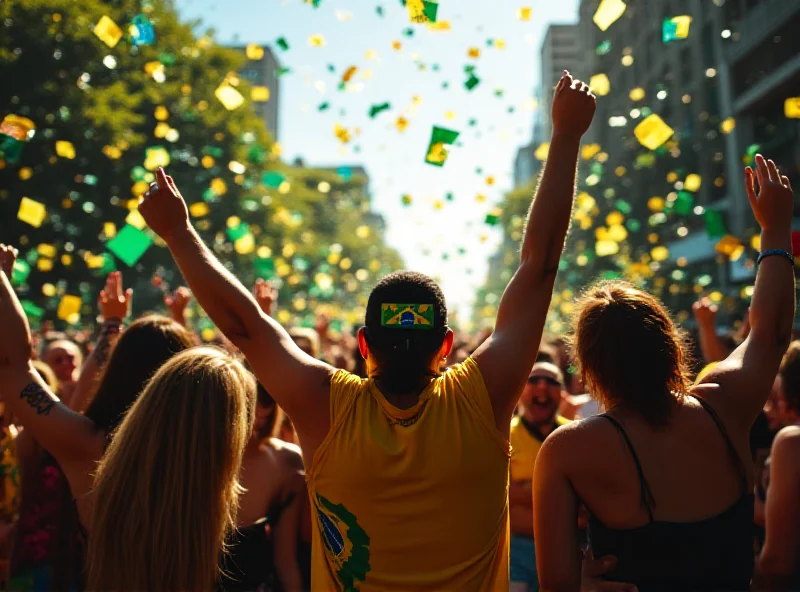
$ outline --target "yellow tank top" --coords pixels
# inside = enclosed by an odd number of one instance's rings
[[[528,482],[532,481],[536,458],[543,442],[529,431],[519,417],[512,418],[510,430],[510,439],[511,451],[510,468],[511,480],[516,482],[523,481]],[[557,427],[567,424],[569,420],[557,415],[555,421]]]
[[[312,551],[312,590],[370,591],[393,590],[465,591],[508,590],[508,492],[509,444],[497,430],[487,390],[477,365],[471,358],[432,381],[412,408],[403,411],[388,403],[371,379],[361,379],[342,370],[334,375],[331,386],[331,430],[316,452],[307,476],[314,523]]]

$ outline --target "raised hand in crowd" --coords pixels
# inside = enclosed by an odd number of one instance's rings
[[[718,362],[725,358],[730,352],[720,338],[716,331],[716,319],[718,310],[718,306],[711,301],[706,295],[694,303],[692,307],[693,314],[697,324],[699,344],[703,358],[704,364],[710,364],[714,362]]]
[[[10,280],[12,276],[14,266],[18,253],[17,249],[6,245],[0,244],[0,267]]]
[[[186,310],[191,300],[192,295],[190,290],[184,286],[180,286],[171,294],[167,293],[164,297],[164,302],[170,312],[172,318],[183,326],[187,327]]]
[[[269,281],[260,278],[257,279],[253,289],[253,293],[257,303],[263,312],[269,316],[273,316],[274,307],[278,300],[279,292]]]
[[[510,420],[537,354],[571,215],[580,140],[590,125],[596,109],[596,100],[587,85],[565,71],[556,88],[552,106],[553,129],[548,158],[531,207],[522,244],[519,267],[506,288],[500,302],[494,331],[477,349],[473,356],[481,371],[492,402],[497,427],[506,438],[509,433]]]
[[[132,288],[124,289],[121,272],[110,272],[107,277],[105,287],[100,292],[98,298],[98,309],[103,321],[99,334],[90,354],[86,359],[72,395],[66,403],[71,409],[82,411],[95,394],[102,373],[106,366],[110,350],[116,342],[122,330],[123,321],[130,316],[133,292]]]

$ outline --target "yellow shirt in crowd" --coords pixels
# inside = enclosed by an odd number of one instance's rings
[[[532,481],[536,458],[543,442],[538,436],[533,434],[524,423],[521,417],[517,416],[512,419],[510,431],[511,458],[510,463],[511,481]],[[556,427],[566,424],[570,421],[560,416],[556,416]]]
[[[371,591],[394,590],[467,591],[509,590],[508,542],[509,534],[507,494],[509,446],[496,428],[489,396],[477,364],[471,358],[432,381],[412,408],[403,411],[388,403],[371,379],[361,379],[342,370],[334,375],[331,386],[331,430],[317,451],[307,474],[314,523],[312,553],[312,589],[317,590]]]

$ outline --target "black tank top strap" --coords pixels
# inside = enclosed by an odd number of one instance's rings
[[[616,419],[604,413],[599,415],[609,421],[617,430],[621,434],[632,457],[640,480],[641,496],[641,504],[647,511],[650,523],[654,522],[653,511],[656,505],[655,501],[649,486],[645,478],[642,467],[634,448],[626,432],[620,423]]]
[[[743,461],[732,441],[725,426],[712,406],[706,401],[700,397],[691,395],[703,408],[711,417],[724,440],[729,453],[735,465],[739,469],[742,485],[743,493],[748,493],[748,486],[747,471]]]

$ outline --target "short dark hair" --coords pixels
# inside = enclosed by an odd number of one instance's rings
[[[399,271],[387,275],[378,282],[371,292],[366,309],[365,334],[368,344],[378,366],[378,375],[391,392],[405,392],[419,386],[423,378],[430,375],[429,365],[432,357],[441,346],[447,331],[447,310],[444,296],[439,286],[432,278],[420,273],[408,271]],[[427,304],[433,306],[433,328],[429,330],[399,328],[382,326],[382,304]]]
[[[800,341],[797,340],[792,342],[784,356],[780,366],[779,373],[781,380],[782,393],[786,403],[787,408],[800,413]]]

